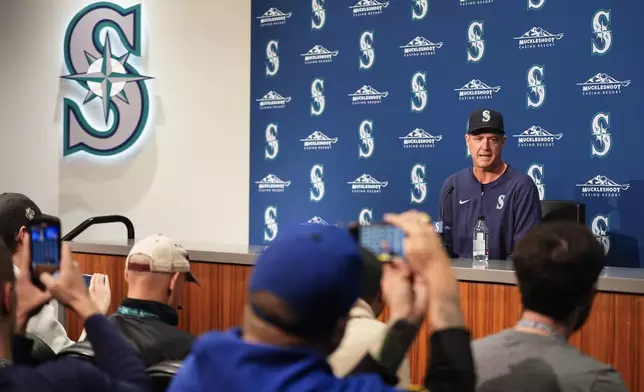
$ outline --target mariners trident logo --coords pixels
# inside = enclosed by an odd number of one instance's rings
[[[414,21],[423,20],[426,16],[428,12],[429,8],[428,0],[411,0],[413,1],[412,10],[412,20]]]
[[[610,237],[608,235],[610,228],[609,221],[609,217],[605,215],[597,214],[593,219],[591,225],[591,229],[597,240],[601,243],[604,250],[605,256],[609,252],[611,245]]]
[[[311,184],[310,193],[310,202],[318,202],[322,200],[324,196],[325,192],[325,186],[323,178],[324,172],[323,165],[319,164],[315,164],[311,169],[310,174],[310,180]]]
[[[613,34],[611,28],[611,10],[598,10],[594,15],[592,21],[592,25],[594,38],[591,41],[592,46],[591,55],[605,55],[611,49]]]
[[[478,63],[483,59],[485,51],[485,41],[483,37],[484,28],[483,21],[472,21],[468,27],[468,40],[469,46],[467,52],[467,59],[468,63]]]
[[[544,83],[545,73],[545,66],[541,65],[533,65],[527,72],[528,93],[526,94],[527,104],[526,103],[527,108],[531,108],[536,109],[541,107],[545,103],[546,95],[546,87]]]
[[[591,157],[597,157],[602,158],[607,156],[611,149],[612,145],[612,136],[610,130],[610,113],[597,112],[593,117],[591,123],[592,140],[591,141]]]
[[[269,242],[273,241],[276,237],[278,232],[277,213],[277,208],[274,206],[269,206],[265,209],[264,218],[264,241]]]
[[[545,4],[546,0],[527,0],[528,2],[528,10],[540,10]]]
[[[279,44],[277,40],[272,40],[267,43],[266,49],[266,68],[265,72],[266,76],[274,76],[278,73],[280,64],[279,60],[278,49]]]
[[[426,171],[426,166],[422,164],[417,164],[412,167],[411,172],[411,204],[419,204],[424,202],[426,198],[427,194]]]
[[[359,136],[360,140],[359,149],[359,159],[367,159],[371,157],[374,151],[374,139],[372,135],[373,129],[373,120],[363,120],[359,127]]]
[[[325,0],[312,0],[312,9],[311,26],[312,30],[320,30],[324,27],[326,19],[326,11],[324,7]]]
[[[427,106],[426,72],[417,72],[412,76],[411,83],[412,96],[411,99],[411,111],[418,113],[422,112]]]
[[[535,184],[537,188],[540,200],[544,200],[545,196],[546,187],[544,181],[544,165],[536,163],[534,163],[528,168],[527,172],[528,176],[532,179]]]
[[[274,160],[278,156],[279,150],[279,143],[277,137],[278,129],[278,125],[274,123],[271,123],[267,125],[265,132],[265,159],[270,160]]]
[[[364,208],[360,211],[359,216],[359,224],[362,225],[370,225],[373,219],[373,210],[368,208]]]
[[[324,82],[324,79],[318,79],[320,78],[312,80],[314,81],[311,84],[311,100],[310,111],[312,116],[319,116],[323,114],[325,109]]]
[[[359,60],[359,69],[363,70],[367,70],[371,69],[375,61],[375,50],[373,46],[374,44],[374,31],[366,31],[361,34],[360,40],[360,46],[361,54]]]
[[[82,151],[95,155],[110,156],[125,151],[139,139],[145,129],[149,115],[150,99],[145,81],[153,78],[140,74],[128,61],[131,54],[140,58],[142,49],[141,26],[141,4],[126,9],[114,4],[101,2],[88,6],[75,15],[67,27],[64,43],[64,52],[65,64],[70,74],[61,78],[76,82],[86,93],[81,105],[85,105],[96,99],[100,100],[100,112],[88,106],[82,107],[77,103],[79,96],[64,98],[63,145],[63,155],[67,156]],[[107,32],[107,27],[116,30],[117,34]],[[113,46],[116,42],[122,45]]]

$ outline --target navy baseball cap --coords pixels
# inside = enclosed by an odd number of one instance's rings
[[[492,133],[505,134],[503,117],[501,113],[497,111],[489,109],[483,109],[472,112],[468,121],[468,134],[474,135],[484,133]]]
[[[339,319],[347,315],[350,309],[363,291],[363,264],[359,245],[347,231],[334,226],[316,225],[298,225],[289,232],[285,231],[262,253],[258,257],[249,282],[250,304],[255,315],[264,321],[290,334],[305,338],[319,337],[332,332]],[[292,316],[288,320],[270,315],[253,301],[253,294],[263,293],[271,294],[281,300],[287,307]]]

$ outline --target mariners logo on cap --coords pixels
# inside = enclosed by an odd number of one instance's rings
[[[29,207],[28,206],[25,210],[25,215],[27,218],[27,219],[31,221],[35,216],[35,212]]]

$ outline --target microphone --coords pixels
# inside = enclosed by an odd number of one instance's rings
[[[449,185],[449,186],[443,196],[441,207],[441,208],[439,212],[439,218],[437,222],[435,222],[435,229],[438,233],[443,234],[451,229],[448,227],[444,227],[444,221],[443,223],[444,215],[445,203],[448,196],[452,193],[454,189],[454,185]]]

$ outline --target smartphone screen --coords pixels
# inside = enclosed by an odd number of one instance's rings
[[[60,262],[60,253],[61,235],[60,224],[52,220],[37,220],[30,223],[29,230],[31,239],[30,243],[31,253],[32,269],[38,273],[45,272],[53,273],[59,270]]]
[[[92,275],[87,274],[83,274],[83,277],[85,285],[89,288],[90,284],[91,283]]]
[[[403,242],[406,234],[398,228],[390,225],[382,224],[372,224],[359,227],[358,238],[360,245],[370,251],[382,261],[390,261],[395,257],[402,257],[404,254]]]

